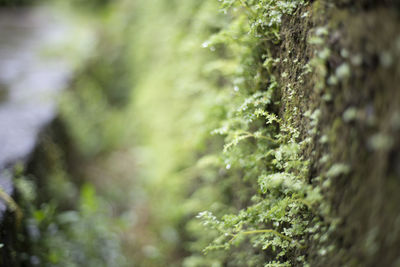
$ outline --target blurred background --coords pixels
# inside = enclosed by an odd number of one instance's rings
[[[211,106],[214,95],[205,96],[200,93],[216,81],[215,77],[209,85],[203,79],[202,65],[212,54],[200,46],[222,21],[214,1],[166,1],[90,0],[58,1],[10,0],[0,2],[0,53],[2,119],[2,129],[10,128],[10,134],[4,136],[1,153],[7,155],[16,150],[21,152],[4,159],[1,167],[12,171],[17,193],[16,197],[23,215],[16,224],[22,224],[20,233],[5,239],[3,266],[164,266],[168,264],[180,265],[192,249],[190,233],[185,225],[211,201],[213,188],[208,188],[210,197],[183,203],[183,199],[194,192],[197,169],[192,168],[197,153],[204,153],[204,135],[209,133],[214,125],[204,124],[207,115],[200,111],[203,106]],[[5,230],[15,227],[14,222],[3,226]],[[221,114],[222,110],[214,110],[210,116]]]

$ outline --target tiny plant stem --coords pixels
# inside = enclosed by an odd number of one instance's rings
[[[241,2],[242,6],[246,8],[246,10],[247,10],[254,16],[256,16],[256,12],[253,11],[250,7],[244,0],[240,0],[240,4]]]
[[[20,208],[10,195],[7,194],[4,190],[0,188],[0,199],[4,200],[4,201],[11,211],[15,212],[16,220],[18,226],[19,226],[22,219],[23,214]]]
[[[300,248],[304,248],[306,247],[302,245],[296,241],[295,241],[291,238],[282,234],[275,230],[271,229],[259,229],[261,230],[257,230],[243,231],[238,233],[234,235],[233,236],[229,243],[233,242],[240,234],[247,235],[265,233],[269,233],[277,236],[290,242],[295,242],[298,247]]]
[[[262,233],[270,233],[280,237],[283,239],[287,240],[291,242],[293,239],[278,232],[278,231],[271,229],[259,229],[261,230],[256,230],[244,231],[240,232],[234,236],[231,240],[232,241],[239,235],[241,234],[248,235]]]
[[[242,136],[248,138],[248,137],[252,137],[256,139],[262,139],[267,140],[272,142],[276,142],[276,140],[270,137],[264,136],[256,136],[252,133],[245,131],[246,132],[242,132],[246,134],[245,136]]]
[[[224,150],[224,152],[228,151],[229,148],[235,145],[240,141],[248,138],[261,139],[263,139],[269,141],[273,143],[274,143],[278,142],[274,139],[270,137],[264,136],[257,136],[250,132],[244,131],[237,136],[235,137],[239,139],[237,141],[235,144],[235,140],[225,145]],[[240,134],[244,134],[245,135],[240,135]]]
[[[276,143],[276,142],[277,141],[272,138],[265,136],[256,136],[253,134],[249,132],[242,132],[246,135],[240,135],[236,137],[239,138],[239,139],[236,144],[235,143],[234,141],[231,142],[224,146],[224,152],[228,151],[229,148],[235,145],[240,142],[239,141],[249,138],[260,139],[262,139],[267,140],[271,142]]]

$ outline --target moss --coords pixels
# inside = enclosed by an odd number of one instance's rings
[[[397,174],[392,173],[393,165],[398,163],[388,160],[393,155],[397,155],[398,147],[393,144],[398,144],[395,132],[388,130],[390,117],[399,109],[398,83],[399,69],[388,57],[398,58],[393,50],[399,24],[397,12],[393,9],[386,8],[379,4],[373,10],[371,1],[367,7],[356,9],[340,6],[343,9],[328,8],[330,29],[330,34],[327,41],[332,53],[327,63],[328,76],[333,74],[340,79],[337,85],[325,85],[332,93],[334,99],[333,103],[325,103],[320,96],[303,98],[306,107],[317,104],[321,109],[320,130],[330,135],[328,147],[314,143],[313,151],[320,155],[327,152],[331,155],[331,162],[345,162],[351,166],[351,174],[338,177],[332,181],[331,186],[325,194],[333,209],[331,216],[341,218],[342,222],[331,235],[324,247],[334,244],[336,249],[323,258],[317,255],[311,263],[314,266],[373,266],[381,264],[390,266],[396,259],[396,251],[385,244],[389,236],[394,245],[398,240],[398,236],[392,237],[393,224],[396,220],[399,209],[390,203],[398,203],[398,198],[394,193],[388,194],[388,189],[398,188],[399,185],[392,180]],[[377,151],[369,142],[378,133],[383,133],[393,145],[384,146],[388,149]],[[357,120],[345,123],[342,118],[344,112],[351,106],[358,107]],[[327,169],[321,169],[314,165],[316,176],[322,176]],[[341,74],[344,64],[350,66],[350,74],[346,69],[346,78]],[[385,231],[376,231],[372,229],[385,229]],[[382,51],[390,51],[381,56]],[[358,58],[362,54],[361,64]],[[300,87],[301,91],[307,87]]]
[[[311,266],[374,266],[383,260],[388,266],[396,260],[395,250],[385,246],[385,241],[390,235],[392,242],[397,243],[398,238],[391,235],[392,230],[373,232],[374,238],[371,237],[373,229],[391,228],[399,211],[392,203],[398,203],[398,198],[394,193],[388,194],[387,189],[394,190],[400,186],[392,179],[399,174],[393,172],[393,167],[398,161],[389,160],[398,154],[396,131],[389,130],[390,119],[400,107],[398,91],[399,66],[393,63],[396,58],[395,46],[399,23],[397,11],[387,7],[390,3],[366,1],[355,5],[347,1],[347,5],[338,4],[337,8],[318,1],[294,16],[287,18],[282,27],[282,44],[277,52],[282,63],[278,68],[278,73],[289,73],[289,75],[280,75],[279,83],[282,85],[281,106],[282,117],[301,131],[300,140],[306,138],[310,121],[302,115],[309,110],[321,109],[317,135],[304,151],[303,156],[312,161],[311,178],[323,177],[334,163],[343,162],[351,166],[351,172],[334,178],[325,192],[327,203],[334,208],[328,216],[340,218],[343,222],[330,235],[329,240],[320,244],[309,244],[311,262]],[[323,50],[308,42],[319,27],[328,27],[329,33],[326,37],[322,36],[330,52],[326,60],[322,60],[313,68],[326,68],[326,71],[308,74],[299,83],[298,76],[304,66],[320,56],[317,52]],[[323,257],[316,252],[318,246],[328,247],[332,244],[336,248]],[[381,141],[378,150],[370,143],[378,140],[377,136],[384,136],[391,143]],[[347,119],[349,107],[358,108],[352,120]],[[328,144],[316,142],[323,133],[328,134]],[[330,160],[322,165],[318,163],[324,155]],[[333,96],[332,101],[323,98],[327,91]],[[338,82],[331,83],[328,77],[337,77]],[[301,20],[301,14],[308,13],[308,18]],[[317,90],[312,90],[322,83],[323,87]],[[365,245],[366,240],[375,239],[369,243]],[[292,62],[300,62],[299,66]]]

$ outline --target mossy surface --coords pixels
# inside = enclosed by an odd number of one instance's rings
[[[399,66],[399,13],[390,1],[367,1],[355,3],[338,1],[337,6],[333,6],[328,2],[318,1],[308,7],[311,20],[299,22],[295,17],[288,18],[282,27],[283,41],[279,52],[290,60],[280,70],[290,74],[280,80],[283,87],[281,111],[286,120],[289,120],[302,130],[303,136],[309,125],[309,119],[303,116],[307,110],[320,110],[317,131],[312,143],[305,150],[303,155],[311,160],[310,182],[322,186],[325,198],[330,207],[324,220],[331,221],[332,232],[327,240],[319,244],[311,236],[308,250],[311,266],[396,266],[400,264],[397,248],[400,240],[399,229],[399,195],[399,146],[398,114],[400,109]],[[312,73],[308,74],[302,84],[297,81],[299,69],[293,62],[296,58],[301,67],[315,58],[320,58]],[[323,44],[319,47],[309,42],[318,29],[326,29],[327,33],[322,36]],[[329,170],[340,163],[346,165],[349,169],[329,178]],[[324,184],[328,179],[330,185],[324,188]],[[327,56],[320,54],[326,49]],[[332,228],[332,222],[337,225]]]

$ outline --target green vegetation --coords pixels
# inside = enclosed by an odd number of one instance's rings
[[[141,48],[138,66],[151,66],[138,76],[134,97],[136,112],[134,117],[145,120],[136,128],[146,131],[142,139],[152,152],[146,169],[153,170],[144,177],[149,181],[150,203],[159,203],[153,209],[152,225],[160,236],[154,246],[160,250],[159,257],[173,254],[167,250],[172,247],[190,255],[182,263],[186,266],[195,266],[232,264],[236,265],[259,266],[265,263],[276,264],[305,263],[305,256],[300,253],[305,248],[305,238],[318,223],[318,217],[313,215],[313,206],[318,206],[321,197],[318,190],[308,184],[308,162],[299,154],[308,142],[299,139],[299,133],[290,122],[280,118],[279,110],[280,86],[274,73],[274,68],[282,59],[274,58],[271,51],[280,43],[279,30],[283,16],[292,14],[305,4],[301,1],[287,3],[226,1],[222,3],[222,13],[218,14],[219,4],[211,1],[200,4],[188,2],[180,5],[170,13],[149,9],[142,11],[144,24],[149,17],[158,22],[151,25],[138,24],[144,37],[135,35],[134,40],[148,44],[163,44],[157,48],[141,44],[134,46]],[[175,245],[159,245],[168,242],[161,234],[168,225],[182,237],[188,236],[190,241],[185,244],[179,239]],[[192,218],[198,213],[202,222]],[[181,217],[188,218],[182,227]],[[168,259],[159,258],[159,263]]]
[[[117,29],[113,24],[120,21],[113,15],[118,14],[117,6],[101,8],[103,15],[83,13],[74,19],[80,20],[83,33],[94,35],[92,41],[88,35],[89,45],[95,45],[89,55],[84,55],[86,62],[80,65],[69,87],[60,99],[60,115],[40,137],[40,142],[27,166],[16,164],[14,181],[18,193],[16,197],[23,214],[22,224],[17,220],[17,244],[6,243],[6,249],[12,248],[11,255],[0,260],[0,265],[13,266],[131,266],[124,252],[124,235],[131,225],[129,210],[125,205],[130,202],[129,192],[123,188],[131,186],[124,181],[111,185],[97,176],[95,182],[91,178],[99,172],[107,172],[107,165],[118,165],[118,159],[111,158],[111,152],[115,153],[124,146],[123,109],[131,87],[129,77],[120,74],[129,72],[127,61],[123,59],[125,51],[121,45],[125,25],[119,24]],[[57,56],[70,56],[73,63],[83,60],[72,58],[81,55],[70,47],[63,50],[65,54]],[[86,30],[90,26],[94,28],[99,25],[108,25],[98,32]],[[103,166],[95,169],[90,166],[98,164]],[[106,60],[102,60],[105,53],[109,56]],[[83,47],[82,51],[88,50]]]
[[[27,169],[16,173],[16,183],[20,197],[17,201],[24,211],[22,243],[18,259],[26,265],[51,266],[320,266],[398,266],[397,246],[400,242],[398,195],[400,173],[399,168],[400,97],[398,88],[400,45],[398,10],[391,1],[366,1],[240,0],[204,1],[137,0],[133,1],[89,1],[83,14],[94,24],[96,40],[92,53],[78,72],[60,102],[60,117],[47,132]]]

